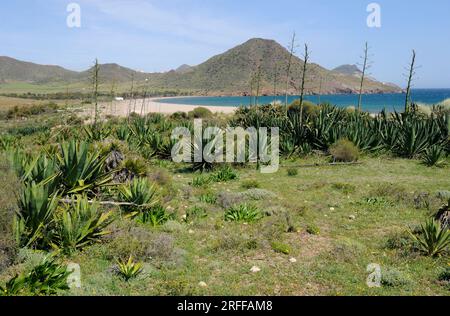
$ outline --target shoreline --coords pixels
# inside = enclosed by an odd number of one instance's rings
[[[200,105],[176,104],[157,102],[164,99],[185,98],[187,97],[157,97],[145,99],[140,99],[119,101],[115,101],[107,103],[100,103],[99,108],[102,115],[107,116],[114,116],[125,117],[130,113],[134,112],[143,115],[151,113],[170,114],[178,112],[189,112],[199,107],[207,108],[214,113],[232,114],[239,107],[227,106],[206,106]]]

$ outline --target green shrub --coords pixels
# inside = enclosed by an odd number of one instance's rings
[[[332,188],[340,191],[345,194],[349,194],[355,192],[356,188],[355,186],[350,184],[344,183],[334,183],[333,185],[332,183]]]
[[[210,183],[212,178],[205,176],[201,175],[203,176],[198,176],[193,179],[192,186],[197,187],[201,187],[206,185]]]
[[[129,159],[125,160],[124,164],[124,168],[136,176],[145,176],[147,173],[147,166],[144,160],[140,158],[136,158],[134,159]]]
[[[423,155],[422,160],[425,165],[430,167],[434,166],[438,167],[442,166],[445,162],[445,149],[442,147],[438,145],[434,145],[426,149]]]
[[[309,224],[306,229],[307,233],[311,235],[319,235],[320,233],[320,228],[317,226],[313,224]]]
[[[137,178],[132,181],[128,183],[124,184],[119,187],[119,200],[126,203],[135,204],[120,207],[125,211],[131,213],[132,216],[135,216],[141,213],[145,212],[153,207],[158,203],[158,199],[156,195],[156,191],[154,187],[147,179],[143,178]]]
[[[134,261],[132,256],[131,255],[127,261],[119,260],[117,262],[117,274],[121,277],[127,282],[132,279],[137,277],[138,275],[142,273],[143,270],[142,263],[136,262]]]
[[[33,295],[37,296],[48,295],[56,295],[60,291],[69,290],[67,279],[71,273],[54,258],[46,257],[39,265],[34,267],[28,274],[20,276],[16,276],[7,282],[7,284],[3,287],[0,286],[0,295],[8,296],[25,295]]]
[[[443,270],[439,275],[438,280],[442,282],[445,282],[450,284],[450,265],[443,269]]]
[[[289,255],[291,252],[290,246],[279,242],[272,242],[271,245],[272,248],[275,252],[285,254],[285,255]]]
[[[188,113],[188,115],[190,118],[201,119],[208,118],[212,116],[212,112],[208,109],[203,107],[200,107],[196,108],[192,111]]]
[[[248,190],[249,189],[253,189],[260,188],[261,185],[260,184],[257,180],[246,180],[242,182],[241,187]]]
[[[18,213],[15,220],[15,229],[16,237],[21,247],[27,247],[33,245],[43,247],[48,245],[51,232],[53,228],[55,211],[58,205],[58,201],[56,196],[50,197],[50,195],[47,188],[42,185],[37,185],[34,183],[29,184],[25,184],[19,195],[18,202]]]
[[[56,248],[67,254],[80,250],[91,244],[99,242],[101,238],[109,233],[106,229],[113,221],[112,212],[104,213],[99,210],[98,204],[89,202],[85,197],[78,197],[72,203],[65,206],[56,216],[56,231],[53,244]]]
[[[208,215],[207,210],[204,208],[196,206],[195,206],[191,208],[186,212],[185,222],[189,223],[193,221],[193,220],[206,218]]]
[[[243,221],[248,222],[252,222],[258,220],[262,218],[262,214],[258,208],[256,206],[247,204],[240,204],[242,205],[232,207],[228,209],[225,213],[225,221],[232,221],[241,222]]]
[[[60,181],[64,187],[64,194],[77,194],[85,192],[91,192],[97,188],[104,186],[112,180],[111,174],[105,171],[105,162],[108,156],[99,151],[90,152],[88,143],[84,142],[79,142],[72,140],[71,142],[61,144],[61,152],[56,155],[58,162],[58,168],[60,172]]]
[[[411,279],[401,271],[394,269],[387,269],[383,271],[382,270],[381,284],[386,287],[400,287],[409,285],[411,283]]]
[[[433,257],[438,256],[445,252],[447,247],[450,245],[450,230],[441,227],[441,223],[430,218],[425,224],[421,225],[421,229],[420,234],[410,231],[410,234],[418,244],[422,252],[429,256]]]
[[[216,182],[225,182],[234,180],[238,179],[238,175],[235,170],[230,167],[231,166],[226,165],[216,172],[210,176],[211,181]]]
[[[216,204],[217,200],[217,198],[216,194],[212,193],[213,192],[210,192],[203,194],[199,197],[199,201],[204,203],[211,204]]]
[[[330,148],[330,152],[334,160],[334,161],[341,162],[354,162],[358,161],[360,154],[359,155],[359,150],[353,143],[348,140],[344,139],[341,139],[332,146]]]
[[[318,113],[320,109],[316,104],[312,102],[307,100],[303,100],[303,116],[306,117],[310,116],[314,116]],[[300,101],[301,100],[296,100],[290,104],[288,110],[289,114],[298,114],[301,112]]]
[[[288,176],[293,177],[297,176],[298,174],[298,169],[294,168],[288,168],[287,172],[288,174]]]
[[[166,210],[163,206],[158,204],[158,205],[152,207],[143,211],[140,218],[143,223],[148,223],[152,226],[155,227],[163,225],[169,220],[172,219],[172,215],[167,214]]]

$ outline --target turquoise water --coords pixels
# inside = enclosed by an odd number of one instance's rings
[[[194,105],[199,106],[248,106],[250,103],[250,97],[183,97],[181,98],[171,98],[159,100],[161,103]],[[363,110],[374,113],[379,112],[385,108],[389,111],[403,111],[405,102],[405,94],[371,94],[363,96]],[[450,98],[450,89],[417,89],[412,91],[412,102],[431,104],[430,105],[436,104],[446,99]],[[327,102],[340,107],[354,106],[358,104],[358,95],[325,95],[321,96],[307,96],[306,99],[316,103],[323,102]],[[267,104],[277,100],[281,101],[284,105],[285,99],[283,96],[263,96],[259,98],[258,104]],[[296,100],[298,96],[289,96],[289,102]]]

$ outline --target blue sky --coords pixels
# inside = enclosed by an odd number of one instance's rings
[[[57,64],[73,70],[86,70],[97,56],[102,63],[115,62],[134,69],[152,72],[170,70],[182,64],[198,64],[213,56],[254,37],[271,38],[286,46],[293,31],[298,33],[298,44],[309,43],[313,61],[329,68],[348,63],[358,63],[365,40],[369,42],[373,53],[371,74],[380,80],[404,85],[404,73],[413,48],[417,50],[419,70],[415,86],[422,88],[450,88],[450,0],[421,1],[417,0],[347,0],[341,1],[329,0],[109,0],[15,0],[0,2],[0,54],[24,60],[47,64]],[[71,1],[81,5],[81,28],[68,28],[66,24],[66,7]],[[374,1],[381,5],[382,28],[368,28],[366,6]]]

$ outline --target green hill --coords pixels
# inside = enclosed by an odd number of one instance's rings
[[[131,69],[115,64],[105,64],[100,67],[100,81],[104,84],[114,81],[121,84],[130,82],[133,72],[137,84],[156,90],[176,90],[191,91],[196,94],[203,95],[246,95],[250,93],[251,80],[259,68],[261,75],[261,94],[285,93],[287,77],[287,62],[289,58],[289,52],[274,40],[252,39],[224,53],[213,57],[198,66],[183,66],[179,69],[163,73],[148,73],[136,72]],[[0,58],[0,79],[4,82],[23,82],[39,84],[59,82],[72,83],[89,83],[90,70],[78,73],[55,66],[46,66],[17,61],[9,58]],[[336,71],[330,71],[316,64],[310,64],[308,69],[306,89],[308,93],[356,93],[359,89],[359,78],[351,74],[347,74]],[[301,76],[303,61],[299,58],[294,56],[289,81],[289,94],[297,94]],[[369,93],[398,92],[402,90],[394,85],[387,85],[369,78],[366,82],[364,92]]]

